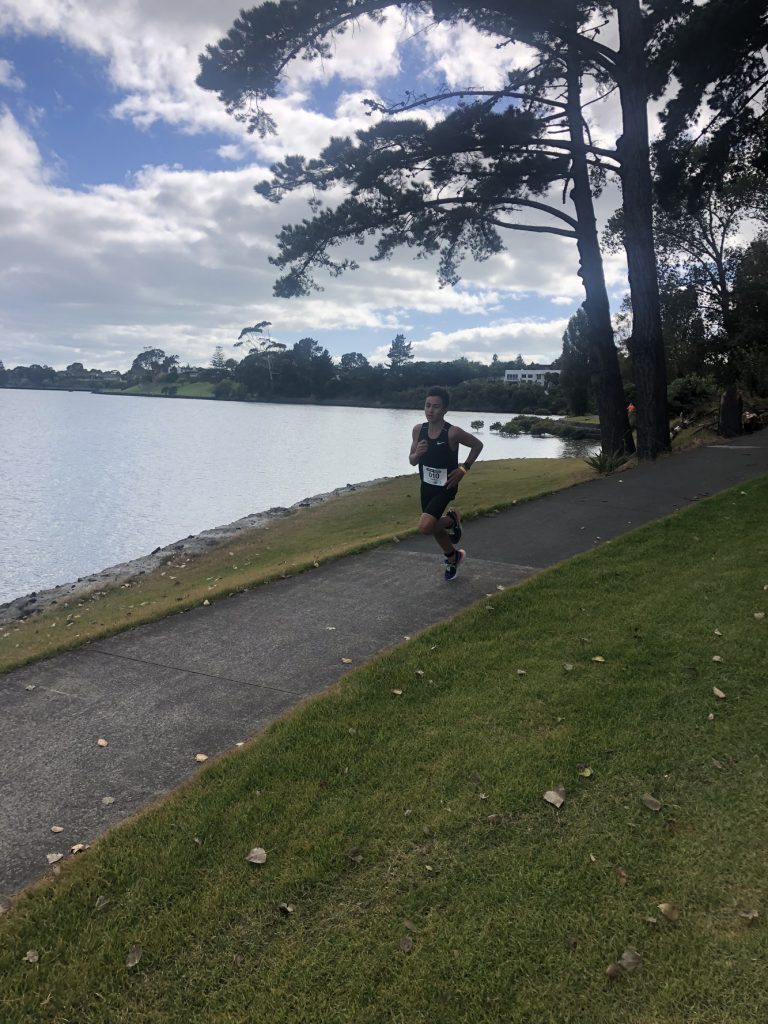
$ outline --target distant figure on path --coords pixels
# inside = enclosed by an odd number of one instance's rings
[[[427,422],[414,426],[409,460],[412,465],[418,465],[421,482],[421,503],[422,513],[418,527],[420,533],[433,536],[445,555],[445,581],[452,581],[456,576],[458,567],[465,558],[465,550],[453,547],[462,536],[461,519],[458,509],[452,508],[445,514],[445,509],[456,496],[459,484],[481,452],[484,444],[477,438],[459,427],[446,422],[444,418],[449,406],[449,393],[441,387],[431,387],[425,399],[425,414]],[[469,457],[460,465],[458,451],[460,443],[470,448]]]

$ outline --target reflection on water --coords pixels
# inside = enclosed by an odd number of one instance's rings
[[[600,449],[600,445],[593,440],[584,440],[562,439],[561,458],[585,458]]]
[[[143,554],[179,539],[274,506],[288,506],[308,496],[327,492],[345,484],[415,472],[408,463],[412,426],[423,419],[422,411],[239,403],[109,396],[49,391],[0,391],[0,533],[3,542],[0,569],[0,603],[27,592],[66,582]],[[472,420],[484,420],[482,459],[582,457],[596,446],[556,438],[500,437],[489,430],[490,423],[511,418],[499,413],[451,412],[448,420],[469,430]]]

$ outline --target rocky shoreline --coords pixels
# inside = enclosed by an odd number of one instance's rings
[[[332,498],[380,484],[389,478],[379,478],[361,483],[345,485],[329,492],[305,498],[288,507],[276,506],[263,512],[253,513],[228,524],[206,530],[154,550],[150,554],[112,566],[80,578],[74,582],[27,594],[0,605],[0,629],[35,615],[61,602],[90,597],[106,588],[120,586],[152,572],[180,554],[191,555],[199,554],[241,535],[247,531],[262,528],[275,520],[292,514],[299,509],[322,503]]]

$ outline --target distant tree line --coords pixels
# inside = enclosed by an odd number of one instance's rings
[[[415,361],[411,343],[400,333],[392,341],[385,364],[373,364],[361,352],[348,352],[335,361],[327,349],[311,337],[302,338],[291,346],[274,340],[266,332],[267,324],[240,333],[247,350],[241,359],[227,358],[221,345],[216,347],[208,366],[181,366],[179,358],[154,347],[138,354],[127,371],[87,369],[79,361],[62,370],[36,364],[5,369],[0,361],[0,386],[100,391],[118,393],[150,393],[172,397],[186,394],[188,385],[207,385],[197,395],[225,400],[302,401],[412,408],[421,406],[426,388],[438,383],[451,389],[453,407],[513,413],[566,413],[570,405],[568,394],[561,389],[554,374],[544,386],[520,384],[513,386],[504,383],[504,370],[527,367],[521,355],[506,361],[494,356],[490,365],[462,358],[443,361]]]

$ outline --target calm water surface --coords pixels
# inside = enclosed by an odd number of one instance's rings
[[[0,603],[31,591],[65,583],[198,532],[274,506],[288,506],[304,498],[350,483],[413,472],[407,460],[412,426],[423,418],[420,410],[393,410],[116,397],[52,391],[0,390]],[[584,455],[592,446],[550,438],[504,438],[489,432],[490,423],[510,417],[496,413],[455,412],[448,419],[468,430],[471,420],[485,420],[483,459]]]

